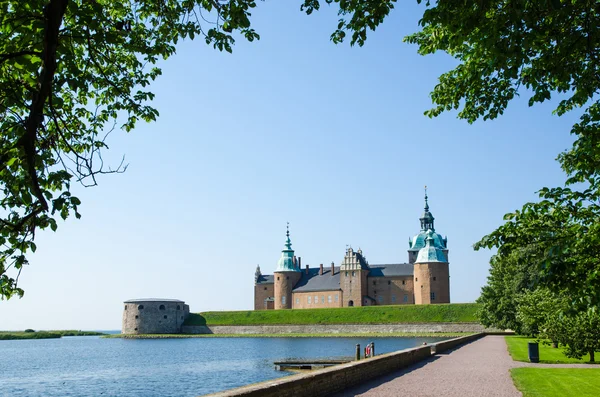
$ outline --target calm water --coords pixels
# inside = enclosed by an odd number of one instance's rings
[[[289,373],[274,371],[273,362],[287,359],[304,358],[328,358],[351,357],[358,342],[362,347],[374,340],[377,354],[399,350],[444,339],[440,338],[215,338],[144,340],[104,339],[92,337],[66,337],[59,339],[0,341],[0,396],[144,396],[195,396],[289,375]]]

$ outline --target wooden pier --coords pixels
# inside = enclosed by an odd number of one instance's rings
[[[275,369],[279,371],[296,371],[311,370],[320,369],[336,365],[347,363],[351,361],[350,359],[340,359],[336,360],[328,359],[318,359],[314,360],[290,360],[286,361],[274,362]]]

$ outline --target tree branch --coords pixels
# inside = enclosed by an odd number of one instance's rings
[[[39,201],[44,211],[48,211],[48,205],[43,195],[40,187],[35,164],[36,160],[36,148],[38,127],[43,123],[43,117],[44,106],[47,100],[51,99],[52,91],[52,83],[56,69],[56,55],[58,44],[59,29],[61,25],[66,9],[69,0],[51,0],[44,10],[44,15],[46,23],[44,33],[44,48],[42,56],[43,65],[38,82],[38,90],[33,97],[25,127],[25,134],[21,137],[20,142],[25,151],[27,163],[27,172],[31,181],[33,193]]]

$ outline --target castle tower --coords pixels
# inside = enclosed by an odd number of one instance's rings
[[[433,245],[444,252],[446,259],[448,258],[447,237],[445,238],[435,232],[434,222],[435,218],[429,210],[427,190],[427,186],[425,186],[425,206],[423,215],[419,218],[421,227],[419,233],[412,238],[409,238],[408,263],[414,264],[420,249],[425,248],[427,233],[431,229],[433,241]]]
[[[367,279],[369,272],[369,266],[360,248],[356,252],[351,248],[347,248],[345,256],[340,266],[340,286],[342,290],[342,307],[369,305],[370,301],[365,299],[367,296]]]
[[[291,247],[291,241],[289,235],[289,223],[286,235],[286,240],[285,249],[283,250],[276,269],[274,273],[274,299],[275,297],[274,307],[276,310],[281,309],[292,309],[292,289],[301,277],[301,272],[295,261],[294,252]]]
[[[415,304],[423,304],[450,303],[449,286],[449,266],[447,257],[444,250],[435,246],[434,233],[431,229],[426,232],[425,246],[419,250],[417,257],[414,263],[414,294]]]

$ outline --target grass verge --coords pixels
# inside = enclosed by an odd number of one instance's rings
[[[476,313],[478,305],[474,303],[464,304],[412,305],[377,306],[338,308],[279,310],[240,311],[231,311],[192,313],[186,320],[185,325],[288,325],[311,324],[379,324],[402,323],[472,322],[477,322]]]
[[[522,392],[524,397],[565,397],[569,396],[586,397],[595,397],[600,396],[600,369],[589,368],[512,368],[511,375],[516,387]]]
[[[589,354],[580,359],[569,358],[564,355],[562,348],[554,348],[539,342],[539,353],[540,363],[558,364],[567,363],[579,363],[583,364],[588,363],[590,359]],[[522,336],[506,336],[505,338],[508,346],[508,350],[513,360],[518,361],[529,362],[528,353],[528,342],[535,342],[535,338],[533,338]],[[600,352],[596,352],[596,357],[600,357]]]
[[[317,338],[315,337],[324,338],[355,337],[381,338],[390,337],[429,337],[452,338],[470,335],[470,333],[338,333],[334,334],[330,333],[320,333],[308,334],[294,333],[292,334],[146,334],[138,335],[120,334],[106,335],[102,338],[144,339],[184,338]]]

